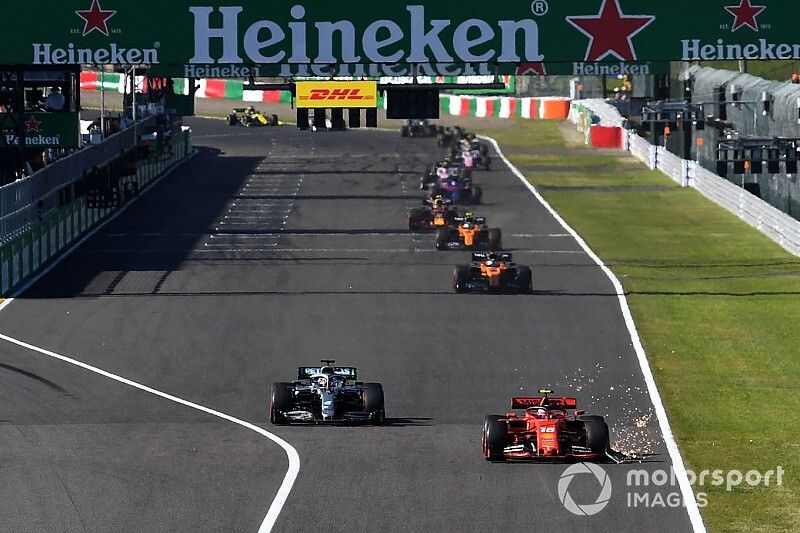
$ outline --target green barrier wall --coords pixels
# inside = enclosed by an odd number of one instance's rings
[[[0,246],[0,295],[7,297],[24,284],[67,248],[95,226],[131,200],[131,196],[125,196],[117,207],[99,208],[88,208],[84,196],[77,200],[52,212],[18,236]],[[120,190],[129,190],[134,183],[136,191],[141,191],[173,165],[187,157],[191,151],[191,131],[185,131],[173,136],[160,153],[154,153],[151,158],[139,164],[136,174],[120,180]]]

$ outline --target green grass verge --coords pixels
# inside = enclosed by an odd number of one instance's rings
[[[782,486],[739,487],[729,492],[723,487],[695,487],[695,491],[707,493],[708,505],[701,511],[711,531],[791,531],[800,523],[800,494],[797,489],[800,463],[800,259],[787,253],[766,237],[694,191],[677,187],[669,178],[649,170],[628,156],[591,151],[583,148],[568,148],[557,122],[520,122],[515,132],[501,131],[498,140],[511,160],[612,269],[623,283],[674,431],[688,467],[698,472],[704,469],[770,470],[781,464],[785,470]],[[554,158],[553,148],[560,147],[565,153]],[[490,127],[482,133],[494,135]]]

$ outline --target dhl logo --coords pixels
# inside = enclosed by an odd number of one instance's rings
[[[360,94],[362,89],[312,89],[310,96],[304,96],[299,98],[300,101],[309,100],[362,100],[369,97]]]
[[[360,108],[377,107],[377,83],[373,81],[352,81],[346,82],[328,81],[297,81],[296,86],[296,96],[298,108]]]

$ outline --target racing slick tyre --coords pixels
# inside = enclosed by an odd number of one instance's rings
[[[482,443],[484,456],[487,461],[495,462],[504,461],[505,457],[503,452],[507,442],[507,424],[500,420],[503,418],[499,415],[487,415],[484,420],[484,425]]]
[[[498,228],[489,228],[487,236],[487,245],[489,251],[498,251],[502,250],[502,241],[501,230]]]
[[[409,135],[409,129],[407,126],[403,126],[402,128],[401,126],[401,137],[408,137]]]
[[[485,156],[485,170],[487,171],[491,170],[491,159],[489,156]]]
[[[469,279],[470,270],[470,266],[455,266],[453,272],[453,288],[456,293],[463,293],[467,292],[467,283]]]
[[[488,156],[488,145],[484,144],[480,144],[480,151],[483,156]]]
[[[410,210],[408,214],[408,226],[409,230],[415,230],[420,229],[426,220],[427,215],[428,216],[429,212],[424,209],[416,208]]]
[[[470,191],[471,191],[469,200],[472,205],[476,205],[480,204],[483,197],[483,189],[477,186],[471,188]]]
[[[292,395],[291,384],[286,382],[274,382],[272,386],[270,405],[270,422],[275,425],[284,425],[288,424],[288,420],[280,413],[290,411],[292,406]]]
[[[529,294],[532,290],[532,273],[529,267],[523,266],[519,266],[516,273],[515,284],[519,294]]]
[[[227,122],[229,126],[234,126],[238,124],[239,122],[237,117],[235,113],[231,113],[228,117]]]
[[[593,452],[600,453],[604,453],[608,451],[610,447],[609,430],[607,425],[602,416],[579,416],[577,419],[583,422],[585,437],[585,445]]]
[[[365,383],[363,395],[364,406],[364,410],[371,415],[373,415],[372,422],[375,425],[383,425],[385,422],[385,416],[384,395],[381,383]]]
[[[448,245],[447,247],[449,233],[448,229],[444,228],[438,228],[436,231],[436,250],[441,251],[447,251]]]

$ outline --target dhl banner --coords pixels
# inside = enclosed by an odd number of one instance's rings
[[[301,108],[376,108],[378,104],[377,91],[377,82],[373,81],[297,81],[296,86],[296,107]]]

